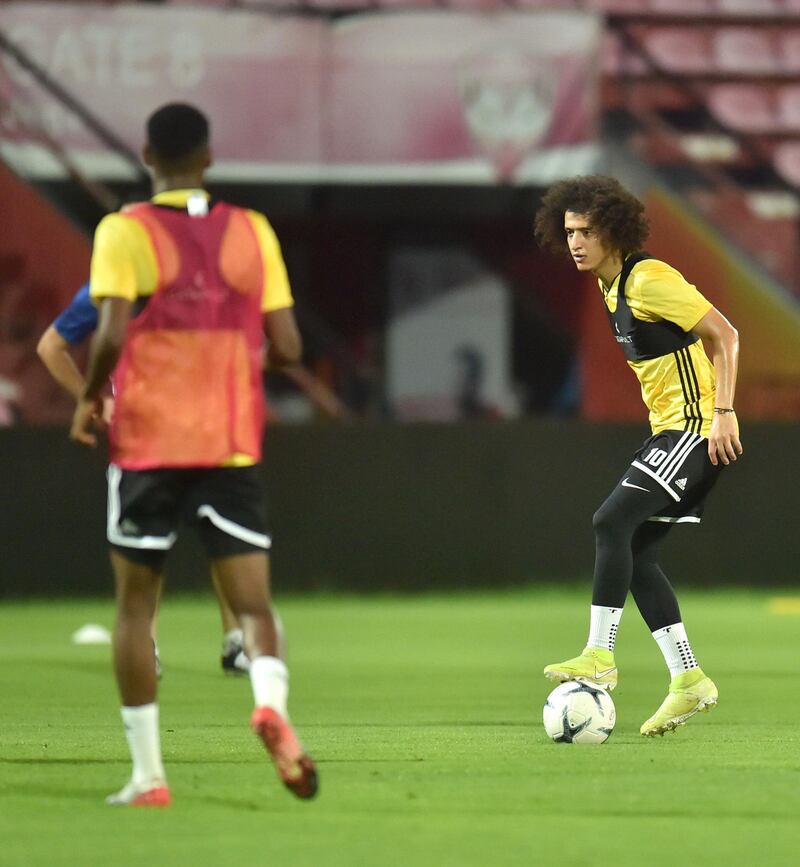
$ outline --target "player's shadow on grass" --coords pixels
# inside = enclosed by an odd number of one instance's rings
[[[226,798],[210,795],[201,795],[194,793],[196,800],[204,804],[227,808],[231,808],[237,811],[244,810],[255,812],[263,812],[266,806],[273,810],[279,803],[277,798],[273,799],[247,800],[239,798]],[[280,791],[276,794],[283,796],[284,792]],[[187,803],[190,796],[186,796]]]

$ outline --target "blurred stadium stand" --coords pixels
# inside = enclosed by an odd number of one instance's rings
[[[632,153],[792,295],[800,296],[800,95],[800,0],[161,0],[140,0],[140,6],[252,13],[301,13],[304,19],[335,20],[365,12],[421,11],[486,12],[554,10],[592,11],[602,16],[604,27],[600,59],[604,141],[618,166]],[[529,224],[538,190],[529,186],[437,184],[434,194],[425,185],[277,183],[244,177],[241,182],[216,185],[218,192],[267,211],[276,223],[302,304],[299,309],[313,365],[360,415],[383,415],[380,379],[385,361],[381,335],[387,321],[387,252],[399,244],[434,243],[467,245],[511,286],[514,308],[514,376],[521,387],[520,407],[526,412],[561,412],[584,323],[567,297],[581,297],[586,288],[569,268],[547,263],[531,244]],[[101,215],[129,198],[146,195],[146,181],[135,154],[91,107],[78,101],[69,112],[105,143],[104,161],[116,163],[113,182],[85,174],[41,119],[16,107],[12,123],[43,146],[68,182],[36,179],[36,188],[88,234]],[[617,418],[639,418],[640,409],[633,385],[618,400],[606,390],[595,412]],[[65,300],[77,285],[70,276],[55,287],[47,314]],[[44,72],[43,86],[57,103],[69,98]],[[781,404],[780,417],[800,412],[794,391]],[[85,1],[82,8],[136,5]],[[542,275],[534,290],[529,286],[532,273]],[[761,414],[770,415],[770,403],[761,401]]]
[[[543,185],[502,180],[410,182],[396,176],[353,180],[249,175],[213,183],[216,194],[268,212],[281,240],[296,293],[309,366],[364,420],[390,419],[385,386],[393,254],[400,248],[466,251],[507,286],[512,310],[510,365],[522,415],[546,416],[513,424],[278,426],[269,434],[271,459],[265,468],[275,504],[276,568],[284,588],[413,589],[575,578],[592,562],[589,503],[599,502],[618,471],[620,457],[641,443],[644,421],[639,390],[597,309],[597,283],[535,249],[530,224]],[[602,105],[603,170],[616,174],[644,198],[653,230],[651,253],[675,263],[740,329],[744,344],[737,397],[747,455],[707,519],[702,545],[686,545],[672,556],[682,581],[796,583],[796,530],[789,516],[798,512],[796,425],[800,411],[800,0],[162,0],[140,0],[136,14],[189,16],[191,8],[224,18],[277,14],[271,21],[338,22],[364,13],[586,10],[602,16],[599,93]],[[86,99],[75,102],[46,71],[0,44],[0,146],[10,166],[0,166],[0,222],[0,425],[65,422],[71,409],[34,354],[37,336],[87,275],[90,231],[103,213],[147,192],[147,180],[130,143]],[[62,430],[0,430],[3,482],[16,496],[4,498],[0,520],[0,595],[103,593],[108,581],[103,533],[103,455],[71,445]],[[103,172],[89,173],[47,121],[66,115],[68,133],[93,131]],[[202,569],[196,550],[183,542],[172,565],[173,586],[195,588]],[[42,113],[12,96],[14,80],[34,76],[46,95]],[[138,4],[75,0],[52,5],[54,14],[71,5],[123,14]],[[18,137],[34,142],[50,168],[43,173],[13,148]],[[95,87],[97,67],[80,64],[62,46],[60,62]],[[222,53],[221,65],[237,87],[249,60]],[[136,86],[144,89],[141,56],[126,54]],[[69,568],[54,569],[53,551],[68,553]]]
[[[608,131],[631,143],[718,226],[754,256],[792,292],[800,293],[800,259],[798,255],[798,176],[787,170],[793,150],[785,145],[800,139],[797,87],[798,53],[800,42],[800,3],[783,0],[717,0],[713,2],[654,2],[636,4],[609,4],[607,39],[612,48],[604,68]],[[765,236],[772,238],[766,247],[762,244]]]
[[[730,203],[732,190],[738,191],[742,203],[735,223],[774,223],[779,235],[790,237],[790,228],[798,225],[797,175],[791,169],[792,140],[800,140],[800,85],[792,84],[800,69],[800,0],[163,0],[165,5],[274,12],[299,11],[327,16],[369,11],[420,10],[486,11],[553,9],[593,10],[605,16],[607,24],[602,61],[607,131],[634,143],[648,160],[660,165],[671,183],[677,184],[711,219],[719,221],[720,208],[713,203],[719,197]],[[778,253],[751,246],[750,253],[793,292],[800,292],[800,258],[794,242]],[[723,220],[719,227],[730,233],[732,227]],[[748,233],[736,232],[737,244]],[[145,5],[154,5],[154,0],[139,0]],[[760,228],[754,228],[753,237],[761,236]]]

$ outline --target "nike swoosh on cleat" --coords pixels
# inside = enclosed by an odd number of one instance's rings
[[[616,666],[600,671],[595,666],[595,677],[599,678],[607,675],[612,673],[616,670]]]
[[[633,488],[647,492],[650,492],[650,490],[632,483],[630,483],[626,477],[622,482],[622,486],[626,487]]]

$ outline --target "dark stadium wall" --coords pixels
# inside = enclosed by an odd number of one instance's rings
[[[274,578],[278,590],[421,591],[590,579],[593,555],[591,515],[625,467],[628,457],[647,433],[642,426],[592,425],[576,422],[532,421],[508,424],[478,423],[457,425],[276,427],[267,434],[267,463],[274,541]],[[105,489],[103,455],[71,445],[62,429],[0,430],[2,497],[0,509],[0,596],[111,595],[111,586],[104,539]],[[794,426],[747,425],[742,432],[746,451],[740,464],[724,473],[702,526],[678,526],[665,546],[664,562],[677,586],[691,583],[765,586],[798,583],[796,516],[800,513],[800,455]],[[168,566],[168,586],[174,590],[203,590],[208,587],[207,570],[193,535],[185,533]]]

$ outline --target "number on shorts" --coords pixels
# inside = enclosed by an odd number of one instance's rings
[[[644,461],[654,467],[657,467],[661,465],[668,454],[665,450],[657,448],[652,448],[644,457]]]

